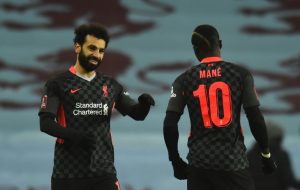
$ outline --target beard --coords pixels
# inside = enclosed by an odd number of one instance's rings
[[[96,70],[100,65],[102,61],[101,59],[97,59],[96,57],[92,56],[88,56],[84,55],[84,54],[82,50],[79,54],[78,60],[79,58],[79,64],[88,72],[90,72]],[[97,64],[90,63],[91,59],[92,60],[97,62]]]

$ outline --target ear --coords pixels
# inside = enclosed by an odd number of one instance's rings
[[[219,40],[219,46],[221,50],[222,47],[222,40]]]
[[[79,43],[75,43],[74,45],[74,49],[76,54],[79,54],[81,50],[81,45]]]

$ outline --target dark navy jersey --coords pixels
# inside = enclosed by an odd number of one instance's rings
[[[191,68],[179,76],[172,85],[171,94],[167,110],[182,114],[186,105],[187,106],[191,124],[191,129],[188,141],[189,152],[187,158],[190,164],[196,167],[209,169],[233,171],[243,169],[248,167],[248,161],[245,153],[246,149],[240,124],[240,114],[242,105],[245,108],[259,105],[255,90],[252,76],[248,70],[234,64],[224,61],[218,57],[210,57],[205,59],[198,65]]]
[[[45,91],[42,100],[40,111],[55,114],[57,122],[63,127],[72,128],[88,135],[95,137],[96,141],[96,145],[95,149],[91,151],[85,149],[79,145],[67,143],[62,139],[57,139],[55,146],[54,165],[52,178],[77,178],[96,177],[105,174],[115,174],[114,159],[114,152],[110,130],[110,120],[113,108],[116,108],[121,114],[126,115],[129,111],[129,107],[137,103],[128,96],[128,94],[122,86],[115,80],[107,76],[96,73],[96,76],[90,81],[84,79],[76,75],[75,67],[71,67],[69,71],[62,74],[48,81],[45,86]]]

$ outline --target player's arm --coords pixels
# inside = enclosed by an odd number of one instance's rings
[[[117,99],[116,104],[116,109],[123,115],[127,115],[134,119],[135,120],[144,120],[148,114],[150,110],[150,107],[155,105],[155,102],[152,96],[148,94],[145,93],[139,96],[138,98],[138,102],[134,101],[124,89],[120,86],[121,90],[122,89],[120,94]]]
[[[267,154],[269,153],[269,148],[267,131],[265,121],[263,116],[259,108],[260,103],[259,102],[254,85],[253,77],[252,76],[250,72],[248,71],[245,76],[243,83],[243,97],[242,101],[245,112],[246,115],[248,120],[251,131],[260,148],[262,153]]]
[[[259,106],[254,106],[250,107],[244,108],[249,124],[251,132],[252,133],[260,148],[262,153],[265,154],[269,154],[270,152],[269,148],[268,137],[265,121],[263,116],[259,108]]]
[[[60,104],[57,83],[53,81],[48,81],[50,82],[47,82],[44,89],[44,93],[42,97],[41,105],[39,113],[40,129],[43,132],[54,137],[60,138],[78,143],[83,142],[88,143],[92,143],[93,139],[71,128],[65,128],[59,125],[56,121],[56,114]]]
[[[178,127],[178,123],[183,112],[184,108],[186,104],[185,97],[183,96],[182,77],[183,76],[179,76],[175,81],[172,86],[171,95],[165,117],[164,122],[163,130],[165,143],[167,148],[168,152],[169,159],[172,163],[174,174],[174,176],[178,179],[186,179],[187,177],[187,163],[181,159],[180,155],[178,151],[178,142],[179,136]]]
[[[266,125],[264,118],[259,108],[259,101],[255,90],[253,78],[249,71],[247,73],[243,82],[243,99],[242,101],[243,105],[249,124],[251,132],[252,133],[260,148],[261,152],[261,156],[263,164],[263,171],[266,173],[272,173],[276,168],[277,167],[274,161],[272,160],[271,155],[269,148],[269,143]]]
[[[179,121],[181,116],[182,115],[177,112],[171,111],[167,111],[166,114],[164,121],[164,125],[163,130],[165,143],[168,151],[169,160],[171,161],[180,159],[180,156],[178,150],[178,141],[179,137],[178,124]]]
[[[91,139],[93,138],[83,134],[78,131],[71,128],[65,128],[61,126],[56,122],[55,115],[51,113],[43,112],[42,111],[39,115],[40,121],[40,131],[52,136],[55,137],[67,140],[72,141],[77,143],[87,141],[94,141]]]

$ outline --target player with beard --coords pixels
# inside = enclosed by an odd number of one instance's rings
[[[242,105],[248,119],[251,131],[259,145],[261,154],[258,156],[261,158],[264,172],[269,174],[277,168],[272,159],[269,149],[268,138],[264,119],[259,108],[259,102],[256,95],[252,75],[247,69],[232,63],[223,60],[220,56],[222,44],[217,31],[213,26],[207,25],[200,25],[193,31],[191,40],[194,51],[199,63],[177,77],[173,84],[170,98],[164,122],[164,136],[169,155],[169,159],[172,163],[175,177],[179,179],[187,179],[187,190],[254,190],[253,181],[248,170],[249,164],[245,153],[246,149],[240,123],[240,116]],[[178,151],[178,122],[184,110],[187,105],[191,127],[188,142],[189,151],[187,156],[188,164],[182,160]]]
[[[106,30],[103,26],[94,23],[81,25],[75,29],[74,47],[77,57],[75,65],[70,67],[68,71],[58,75],[47,81],[42,98],[39,114],[40,120],[40,130],[52,136],[57,137],[54,156],[54,165],[52,174],[51,187],[52,190],[119,190],[120,188],[117,178],[116,171],[114,164],[114,150],[110,130],[110,120],[113,108],[115,108],[123,115],[128,115],[136,120],[144,120],[150,110],[150,106],[155,104],[154,100],[150,95],[145,93],[139,96],[137,102],[130,98],[123,86],[114,79],[110,77],[97,72],[96,69],[101,64],[106,49],[109,42],[109,36]]]

